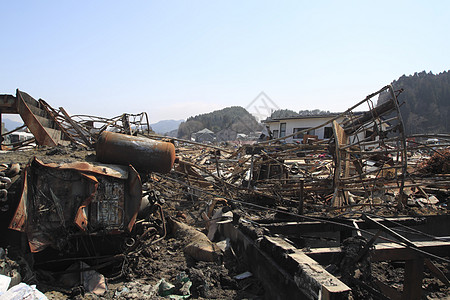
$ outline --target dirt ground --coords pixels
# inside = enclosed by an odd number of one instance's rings
[[[103,296],[97,296],[90,294],[83,295],[82,291],[78,289],[67,290],[57,289],[48,284],[38,284],[37,287],[50,299],[165,299],[152,293],[153,288],[162,277],[168,282],[176,282],[176,277],[183,272],[187,275],[192,283],[190,290],[193,299],[263,299],[264,290],[259,281],[253,278],[237,280],[232,276],[245,272],[247,268],[236,263],[235,259],[228,252],[222,265],[210,262],[196,262],[185,256],[183,252],[183,246],[176,238],[168,237],[158,243],[147,248],[138,255],[128,260],[126,268],[126,275],[118,280],[108,281],[108,290]]]
[[[392,287],[399,292],[403,291],[403,284],[402,280],[404,277],[404,262],[380,262],[372,264],[372,276],[376,279]],[[445,284],[434,276],[426,266],[424,269],[424,277],[422,283],[423,299],[450,299],[450,287]],[[450,276],[449,264],[445,262],[433,261],[436,266],[445,274],[447,278]]]

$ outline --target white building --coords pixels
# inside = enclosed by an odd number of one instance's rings
[[[323,124],[337,116],[337,114],[329,114],[327,115],[299,116],[293,117],[289,117],[273,119],[268,119],[263,121],[269,128],[272,133],[273,139],[277,138],[282,137],[293,134],[293,133],[311,128],[314,128]],[[316,129],[309,130],[306,134],[316,136],[320,139],[327,139],[333,136],[332,124],[331,123]],[[290,143],[295,142],[303,142],[303,133],[302,133],[286,139],[286,142]],[[343,116],[337,119],[337,122],[341,122],[343,120]]]
[[[273,139],[291,135],[296,132],[307,130],[307,131],[285,139],[286,143],[299,143],[303,142],[304,134],[315,136],[320,140],[332,138],[333,134],[332,123],[327,124],[324,126],[320,126],[328,122],[332,119],[340,115],[341,114],[328,114],[326,115],[320,115],[302,116],[288,117],[273,119],[267,119],[263,121],[269,128],[272,134]],[[350,137],[353,142],[356,140],[363,140],[373,134],[373,123],[368,124],[362,130],[358,131],[358,135]],[[343,115],[335,120],[340,124],[344,119]],[[383,130],[390,124],[382,123],[380,129]],[[359,112],[353,115],[359,115],[363,112]]]

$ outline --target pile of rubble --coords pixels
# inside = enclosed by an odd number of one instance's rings
[[[68,117],[63,109],[55,110],[41,100],[40,104],[71,138],[69,145],[44,145],[25,151],[3,151],[0,170],[1,246],[0,293],[11,294],[26,293],[45,298],[83,297],[140,299],[169,298],[307,298],[311,299],[341,297],[366,299],[440,297],[450,292],[448,276],[450,242],[448,238],[449,166],[449,135],[436,135],[442,143],[431,146],[421,141],[431,136],[405,137],[396,92],[387,86],[358,103],[341,115],[344,120],[338,124],[337,117],[322,125],[332,124],[334,136],[330,139],[300,144],[284,143],[287,136],[238,147],[227,145],[205,145],[193,142],[156,136],[128,121],[128,116],[112,121],[102,120],[105,125],[94,130],[91,123]],[[386,89],[392,98],[376,108],[371,103],[373,98]],[[27,108],[26,94],[18,91],[17,97]],[[394,272],[399,266],[405,270],[400,277]],[[111,132],[111,124],[121,133]],[[368,105],[369,111],[356,111]]]

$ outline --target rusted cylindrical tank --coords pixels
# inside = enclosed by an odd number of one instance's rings
[[[97,159],[101,162],[106,163],[127,165],[130,164],[139,171],[151,171],[163,173],[170,172],[175,160],[175,148],[172,143],[153,140],[148,138],[131,136],[122,134],[103,131],[96,144],[96,153]]]

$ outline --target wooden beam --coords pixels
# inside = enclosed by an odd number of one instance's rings
[[[351,289],[346,285],[327,271],[317,262],[305,254],[298,250],[293,253],[287,255],[298,264],[299,272],[294,276],[294,280],[300,288],[307,289],[313,291],[318,291],[318,299],[337,299],[342,295],[348,293]]]
[[[402,294],[394,288],[376,279],[373,279],[374,283],[376,284],[383,294],[393,300],[401,300]]]
[[[335,152],[336,162],[334,178],[334,184],[335,190],[332,201],[334,207],[341,207],[344,203],[344,197],[348,199],[348,192],[343,192],[341,185],[341,179],[349,177],[349,159],[350,157],[348,151],[340,149],[348,144],[348,137],[346,133],[342,127],[335,121],[333,121],[332,126],[335,139]],[[343,173],[341,177],[342,171]]]
[[[380,243],[375,245],[375,248],[372,252],[372,261],[403,261],[417,258],[420,254],[408,247],[394,243]],[[420,242],[414,242],[415,247],[436,255],[445,256],[450,252],[450,241],[422,241]],[[309,256],[320,262],[325,263],[329,262],[332,256],[341,253],[341,247],[330,247],[328,248],[312,248],[305,253]]]
[[[280,238],[264,236],[260,242],[256,243],[244,234],[231,223],[221,225],[219,229],[223,235],[230,239],[232,245],[236,252],[243,261],[248,264],[251,272],[262,281],[265,286],[266,297],[272,299],[348,299],[350,288],[335,277],[327,272],[323,267],[295,247]]]
[[[289,244],[281,238],[265,236],[260,246],[265,251],[278,263],[286,268],[286,271],[293,276],[295,282],[300,290],[311,299],[336,299],[348,294],[351,289],[345,284],[327,271],[317,262],[302,251]]]
[[[219,229],[225,237],[229,238],[233,249],[236,253],[240,263],[242,262],[247,264],[250,270],[263,284],[266,298],[271,299],[308,299],[297,286],[297,285],[291,275],[286,271],[267,254],[258,247],[253,240],[244,234],[231,223],[226,223],[219,227]]]
[[[404,283],[403,287],[402,300],[420,300],[422,297],[422,283],[423,275],[424,261],[423,257],[418,257],[417,259],[411,260],[407,260],[405,265],[404,278]]]
[[[294,235],[315,232],[331,232],[335,231],[346,230],[347,227],[337,225],[324,222],[314,221],[307,222],[289,222],[265,224],[259,224],[275,234]],[[428,221],[424,218],[402,217],[395,218],[372,218],[382,224],[390,225],[390,227],[394,227],[392,221],[407,226],[423,225]],[[355,221],[359,229],[373,229],[377,228],[374,224],[370,224],[360,219],[351,219],[347,220],[335,219],[327,219],[332,221],[348,225],[353,226],[353,221]]]
[[[428,268],[432,274],[433,274],[445,284],[448,286],[450,286],[450,282],[449,280],[443,272],[428,258],[426,258],[425,261],[425,263]]]

